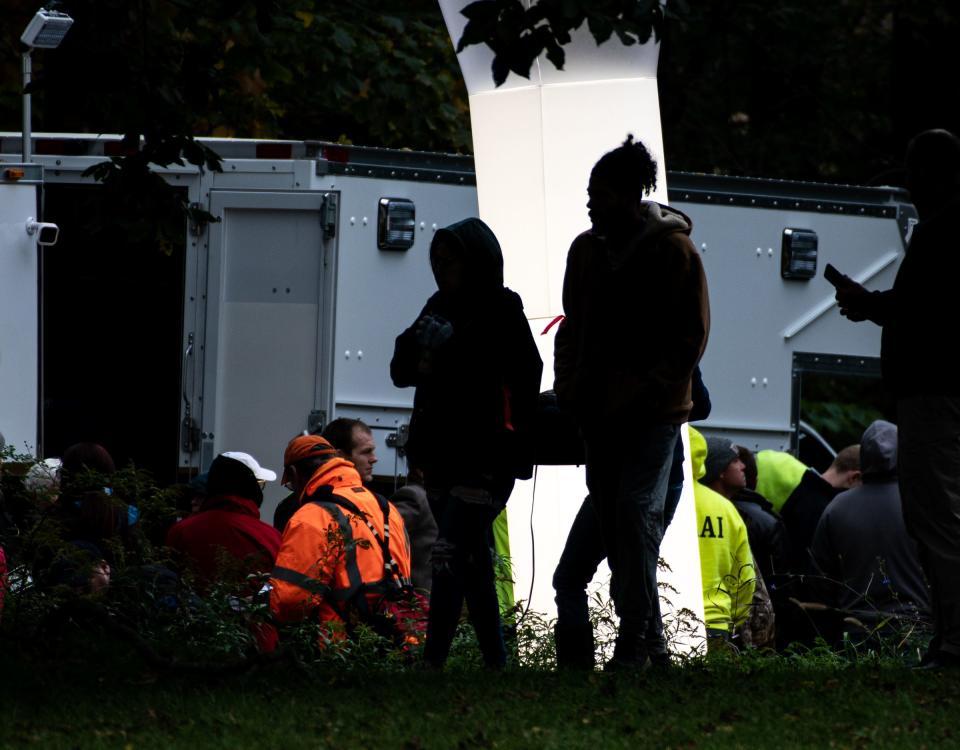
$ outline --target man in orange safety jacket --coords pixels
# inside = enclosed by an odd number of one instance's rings
[[[396,509],[364,487],[357,469],[320,436],[300,436],[290,441],[284,456],[284,482],[300,499],[300,505],[286,526],[271,579],[270,606],[275,618],[284,623],[299,622],[312,615],[331,627],[328,637],[349,631],[357,621],[365,621],[378,610],[384,596],[409,582],[411,572],[409,543],[403,521]]]

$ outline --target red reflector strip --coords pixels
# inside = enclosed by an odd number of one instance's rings
[[[556,325],[562,321],[566,317],[563,315],[558,315],[545,327],[541,333],[541,335],[545,335]]]
[[[9,181],[17,181],[21,179],[25,176],[25,171],[22,169],[13,168],[9,168],[3,171],[4,180]]]
[[[324,158],[332,162],[344,163],[344,164],[349,162],[349,149],[343,146],[329,145],[324,145],[322,151]]]
[[[255,155],[257,159],[292,159],[292,143],[257,143]]]
[[[86,142],[80,139],[37,139],[34,144],[34,153],[38,155],[86,155],[88,150]]]

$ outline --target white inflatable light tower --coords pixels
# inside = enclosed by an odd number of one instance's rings
[[[565,69],[557,70],[544,56],[535,60],[528,80],[511,73],[505,83],[496,88],[491,71],[493,52],[484,45],[470,46],[458,55],[469,96],[480,217],[491,226],[503,247],[505,283],[521,295],[544,362],[543,389],[552,388],[553,332],[540,335],[547,324],[562,312],[561,295],[567,250],[573,239],[590,226],[586,207],[589,170],[603,154],[619,146],[630,132],[646,146],[658,163],[658,185],[650,199],[665,203],[667,192],[657,81],[658,43],[624,46],[615,36],[599,47],[584,24],[565,48]],[[507,508],[517,597],[527,599],[532,610],[555,616],[551,578],[575,515],[586,493],[583,467],[539,467],[535,480],[518,483]],[[683,607],[704,618],[696,521],[688,460],[680,505],[662,545],[661,556],[673,570],[660,577],[675,589],[663,618]],[[453,45],[459,41],[467,20],[460,12],[470,0],[439,0]],[[685,643],[677,644],[685,649],[704,643],[702,624]],[[604,565],[593,585],[606,581],[609,574]],[[689,442],[684,428],[685,455],[689,458]],[[623,345],[629,346],[627,329]]]

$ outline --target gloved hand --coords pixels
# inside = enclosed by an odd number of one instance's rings
[[[423,348],[431,350],[437,349],[451,338],[453,334],[453,327],[450,322],[438,316],[428,314],[423,316],[417,321],[414,333],[417,341]]]

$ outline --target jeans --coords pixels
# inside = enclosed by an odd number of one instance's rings
[[[583,502],[575,518],[553,577],[553,586],[556,592],[557,616],[557,625],[584,626],[590,624],[587,589],[599,565],[606,557],[599,517],[588,494]],[[683,463],[684,457],[682,441],[678,435],[673,456],[663,514],[664,533],[672,521],[681,495],[683,484]],[[649,653],[664,653],[666,649],[660,614],[660,603],[658,595],[653,602],[654,609],[644,637]]]
[[[488,666],[499,667],[505,664],[506,656],[495,584],[494,563],[490,545],[491,526],[504,507],[513,487],[513,479],[490,482],[479,481],[438,488],[427,486],[431,508],[438,525],[438,536],[431,558],[433,573],[424,660],[438,668],[445,663],[458,626],[463,605],[465,601],[484,661]]]
[[[587,482],[590,493],[578,512],[554,576],[559,624],[583,624],[589,622],[586,588],[604,557],[608,557],[612,575],[611,596],[623,628],[643,635],[649,651],[658,652],[664,649],[656,578],[660,541],[677,508],[683,481],[682,467],[683,455],[678,425],[654,425],[606,443],[587,435]]]

